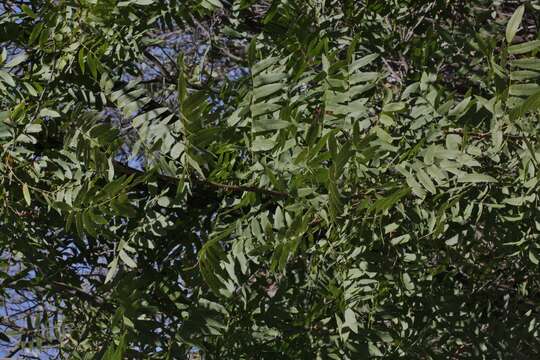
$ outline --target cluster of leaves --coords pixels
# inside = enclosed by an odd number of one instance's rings
[[[540,242],[538,195],[540,76],[537,1],[372,1],[220,0],[164,1],[139,0],[19,1],[0,4],[0,353],[9,356],[84,359],[183,359],[196,357],[230,359],[484,358],[534,358],[539,356]]]

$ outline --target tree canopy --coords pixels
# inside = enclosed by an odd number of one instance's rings
[[[427,0],[4,0],[0,5],[0,356],[36,359],[362,359],[366,358],[455,359],[531,359],[539,357],[540,273],[539,141],[540,77],[540,1]]]

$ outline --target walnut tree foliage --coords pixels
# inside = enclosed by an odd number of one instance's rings
[[[17,358],[116,359],[343,359],[531,359],[540,357],[540,208],[539,204],[540,110],[539,1],[435,0],[4,0],[0,6],[0,355]]]

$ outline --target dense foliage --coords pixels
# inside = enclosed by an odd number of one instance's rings
[[[540,357],[540,236],[539,177],[540,40],[536,40],[540,17],[538,1],[436,0],[159,0],[4,0],[0,8],[0,355],[24,358],[115,359],[362,359],[371,357],[425,359],[531,359]]]

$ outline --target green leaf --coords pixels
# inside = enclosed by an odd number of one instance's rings
[[[534,94],[540,91],[540,85],[534,84],[514,84],[509,87],[509,94],[513,96],[529,96]]]
[[[400,225],[397,223],[393,223],[386,225],[384,228],[384,233],[387,234],[391,233],[395,231],[399,228]]]
[[[496,183],[497,181],[498,180],[488,175],[475,173],[470,173],[472,174],[461,175],[463,176],[458,177],[458,182],[461,183]]]
[[[516,54],[514,55],[527,53],[529,52],[540,49],[540,40],[533,40],[535,41],[531,41],[515,45],[509,46],[507,51],[511,54]]]
[[[8,85],[14,87],[16,86],[16,84],[13,78],[10,74],[10,73],[0,70],[0,80],[2,80]]]
[[[30,206],[31,204],[31,198],[28,186],[26,183],[23,183],[22,188],[23,196],[27,205]]]
[[[374,357],[383,357],[384,355],[375,344],[370,341],[369,343],[368,341],[368,350],[370,355]]]
[[[403,283],[405,287],[408,291],[413,291],[415,287],[413,283],[412,282],[410,275],[407,273],[403,273],[402,278]]]
[[[539,78],[540,77],[540,73],[535,71],[525,70],[518,70],[510,73],[510,79],[513,80],[517,81],[521,81]]]
[[[61,116],[57,111],[50,109],[46,108],[44,108],[40,111],[39,116],[44,117],[57,118]]]
[[[253,117],[255,117],[266,114],[274,112],[281,109],[282,105],[274,103],[266,103],[262,102],[264,103],[258,103],[251,106],[250,109]]]
[[[526,199],[523,197],[514,197],[512,198],[505,198],[502,202],[513,206],[522,206]]]
[[[162,114],[169,110],[167,107],[159,107],[143,113],[135,117],[132,121],[132,125],[137,128],[142,126],[146,123],[148,125]]]
[[[42,131],[42,127],[41,124],[37,123],[33,123],[35,124],[30,124],[26,126],[25,131],[27,133],[38,133]]]
[[[273,83],[275,84],[270,84],[261,86],[255,89],[254,88],[253,94],[254,100],[266,97],[275,93],[279,91],[284,88],[283,87],[284,85],[280,83]]]
[[[118,258],[115,257],[112,262],[108,265],[108,269],[109,267],[107,274],[106,273],[105,283],[107,283],[111,282],[118,269]]]
[[[385,112],[397,112],[401,111],[405,109],[406,105],[404,102],[397,102],[393,103],[389,103],[384,105],[382,111]]]
[[[345,310],[344,316],[345,322],[344,321],[344,326],[348,326],[354,333],[358,333],[358,322],[355,314],[353,310],[349,308]]]
[[[34,19],[37,18],[37,14],[33,12],[31,8],[28,6],[24,4],[21,7],[21,8],[25,14],[29,16]]]
[[[89,209],[82,214],[82,221],[83,227],[86,233],[93,237],[97,237],[97,233],[95,225],[91,217]]]
[[[253,141],[252,146],[252,151],[258,152],[259,151],[266,151],[270,150],[276,145],[276,141],[274,140],[264,138],[260,137],[258,137]]]
[[[446,137],[445,142],[446,148],[449,150],[459,151],[461,143],[462,143],[462,138],[460,135],[456,134],[448,134]]]
[[[256,88],[263,85],[268,84],[278,83],[282,81],[287,78],[287,74],[285,73],[270,73],[268,74],[260,74],[254,78],[253,82],[253,86]]]
[[[31,45],[33,44],[40,34],[44,25],[43,23],[38,23],[38,24],[34,26],[31,33],[29,37],[28,44]]]
[[[525,8],[524,5],[520,5],[522,6],[519,6],[511,17],[507,24],[506,31],[506,39],[508,44],[512,43],[512,41],[514,38],[515,34],[516,34],[521,23]]]
[[[451,238],[446,240],[445,243],[448,246],[453,246],[458,244],[459,237],[460,236],[456,234],[455,236],[451,237]]]
[[[529,251],[528,254],[530,260],[533,264],[538,265],[540,262],[537,257],[536,257],[532,251]]]
[[[119,256],[122,261],[129,267],[132,268],[136,268],[137,266],[136,262],[123,250],[120,250],[119,252]]]
[[[5,66],[7,68],[12,68],[19,65],[25,61],[28,57],[28,56],[25,52],[21,52],[10,60]]]
[[[126,349],[126,336],[124,332],[120,338],[118,342],[118,346],[115,345],[114,342],[110,344],[105,353],[101,359],[102,360],[120,360],[124,359],[124,353]],[[116,313],[120,315],[122,319],[124,319],[127,318],[120,313]]]
[[[191,156],[189,155],[185,157],[187,162],[204,180],[205,177],[204,172],[197,161]]]
[[[417,177],[419,181],[424,187],[426,190],[433,194],[437,193],[436,192],[436,188],[433,182],[426,172],[421,169],[418,169],[416,173]]]
[[[81,70],[81,72],[84,76],[85,70],[85,52],[84,47],[82,47],[79,49],[78,56],[78,63]]]
[[[183,152],[184,152],[185,148],[184,144],[180,142],[177,142],[171,149],[170,154],[172,159],[178,159]]]
[[[188,95],[187,90],[187,82],[185,72],[184,53],[180,52],[177,58],[178,76],[177,86],[178,96],[178,102],[180,106],[180,111],[182,114],[183,110],[184,103]]]
[[[370,54],[368,55],[363,57],[353,62],[349,67],[349,72],[354,72],[359,69],[371,63],[379,57],[379,55],[377,54]]]
[[[208,8],[212,10],[216,8],[221,8],[223,7],[222,3],[218,0],[204,0],[202,1],[211,5]]]
[[[537,111],[540,107],[540,91],[532,95],[524,102],[519,106],[513,109],[512,110],[510,114],[511,119],[515,119],[519,118],[523,116],[527,113],[533,111]]]
[[[514,60],[510,62],[511,65],[522,69],[535,70],[540,70],[540,59],[534,58],[522,58],[520,59]]]
[[[461,101],[452,109],[448,112],[448,115],[453,116],[458,116],[463,115],[468,108],[472,98],[470,97],[466,97]]]
[[[111,206],[115,211],[117,215],[122,216],[133,218],[137,215],[137,210],[129,201],[127,195],[124,193],[114,198],[111,202]]]
[[[285,217],[282,209],[280,208],[282,207],[277,207],[277,208],[274,215],[274,228],[278,230],[284,228],[286,225],[285,221]]]
[[[253,78],[254,77],[256,76],[260,73],[265,70],[279,61],[279,57],[270,57],[268,58],[263,60],[259,62],[254,65],[253,66],[251,70]]]
[[[464,343],[463,355],[508,358],[516,348],[533,360],[538,331],[533,275],[538,272],[540,227],[538,216],[540,143],[540,37],[526,13],[511,42],[501,41],[500,26],[520,4],[533,10],[537,1],[477,2],[456,7],[453,1],[329,1],[325,2],[232,0],[157,1],[146,0],[18,1],[0,8],[0,152],[0,294],[9,306],[22,296],[47,302],[47,308],[29,308],[20,317],[20,328],[0,329],[12,341],[1,349],[39,354],[47,343],[61,345],[63,355],[77,359],[180,358],[304,358],[345,359],[417,357],[453,358]],[[495,289],[510,279],[519,279],[507,304]],[[489,309],[470,300],[470,289],[481,289]],[[480,327],[499,330],[497,336],[482,336]],[[457,8],[460,22],[478,27],[453,26]],[[511,326],[496,327],[501,313]]]
[[[270,131],[283,129],[288,127],[292,125],[290,122],[282,120],[274,119],[266,119],[261,117],[253,120],[253,131],[257,133],[258,132]]]
[[[98,61],[95,56],[91,53],[89,53],[86,58],[87,59],[87,63],[91,74],[93,78],[97,78]]]

